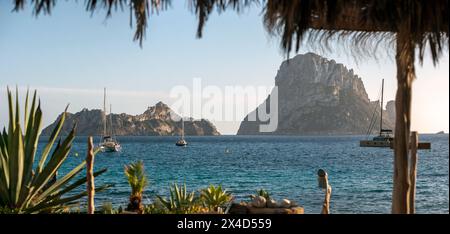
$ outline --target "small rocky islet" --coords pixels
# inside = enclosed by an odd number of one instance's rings
[[[154,106],[149,107],[144,113],[139,115],[119,114],[111,114],[112,123],[115,135],[122,136],[171,136],[180,135],[182,131],[182,126],[181,121],[173,121],[181,118],[174,111],[170,109],[168,105],[162,102],[159,102]],[[67,113],[65,122],[61,131],[63,135],[69,133],[76,122],[76,131],[78,136],[99,135],[103,132],[103,115],[102,110],[98,109],[89,110],[84,109],[76,113]],[[220,134],[214,125],[209,121],[205,119],[197,120],[184,118],[184,130],[186,135],[199,136],[215,136]],[[60,115],[56,121],[44,129],[42,135],[46,136],[50,135],[61,115]],[[110,115],[106,117],[109,119]]]
[[[270,111],[270,97],[274,97],[273,93],[256,109],[244,118],[237,133],[239,135],[260,135],[264,134],[275,135],[345,135],[366,134],[372,116],[380,116],[379,100],[371,101],[368,96],[361,78],[344,65],[320,56],[314,53],[307,53],[298,55],[282,63],[275,78],[275,85],[278,89],[278,128],[273,132],[263,133],[259,131],[259,126],[268,122],[254,121],[249,121],[247,117],[258,113],[258,109]],[[383,128],[393,129],[395,121],[395,101],[388,101],[383,112]],[[377,109],[375,114],[372,112]]]

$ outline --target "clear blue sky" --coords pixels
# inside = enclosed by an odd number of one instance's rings
[[[40,92],[45,116],[44,124],[50,124],[67,103],[71,103],[70,111],[75,112],[84,107],[101,109],[102,97],[101,89],[106,85],[111,92],[110,99],[114,106],[114,112],[124,112],[134,114],[142,113],[146,108],[160,100],[167,101],[169,90],[176,85],[185,85],[191,88],[193,77],[201,77],[204,85],[216,85],[222,87],[228,85],[241,85],[272,86],[278,67],[286,56],[280,51],[277,38],[272,38],[264,31],[260,9],[255,8],[239,15],[232,11],[220,15],[214,14],[207,23],[202,40],[195,38],[197,23],[196,18],[188,9],[185,1],[173,1],[174,5],[168,10],[151,17],[146,39],[141,50],[138,44],[132,41],[134,30],[129,27],[129,15],[128,11],[114,13],[112,18],[105,20],[104,10],[92,15],[84,10],[84,1],[58,1],[51,16],[32,16],[30,7],[18,13],[11,12],[12,6],[11,1],[0,1],[0,92],[0,126],[6,123],[6,104],[3,91],[6,85],[37,88]],[[438,67],[434,68],[428,58],[423,67],[417,69],[418,79],[414,85],[413,129],[423,132],[448,131],[449,127],[449,76],[448,54],[446,54]],[[343,53],[339,45],[335,45],[336,50],[323,54],[353,69],[362,77],[369,95],[373,100],[377,97],[381,77],[386,79],[386,99],[393,99],[395,92],[395,64],[392,56],[380,52],[381,60],[364,60],[357,63],[349,56]],[[231,123],[216,123],[222,133],[233,134],[239,125],[238,121]],[[299,53],[311,51],[306,48]]]

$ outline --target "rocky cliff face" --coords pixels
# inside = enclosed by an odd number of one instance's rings
[[[181,134],[181,121],[172,121],[172,116],[180,117],[170,109],[166,104],[159,102],[154,106],[150,107],[142,114],[136,116],[125,114],[117,114],[107,115],[108,131],[110,128],[108,119],[112,118],[114,134],[121,136],[168,136]],[[92,110],[85,109],[74,114],[68,112],[62,131],[63,134],[67,134],[75,123],[77,124],[76,133],[81,136],[94,135],[101,135],[103,131],[103,118],[101,110]],[[220,135],[216,128],[212,123],[205,119],[199,120],[184,120],[185,130],[185,135]],[[44,129],[41,135],[49,135],[56,125],[56,121]]]
[[[263,134],[286,135],[324,135],[347,134],[365,134],[368,128],[376,105],[380,105],[378,101],[372,102],[369,99],[361,79],[356,75],[352,69],[347,69],[344,65],[312,53],[302,54],[282,63],[275,79],[275,84],[278,88],[278,127],[276,131],[268,133],[259,132],[260,121],[249,121],[247,116],[242,122],[238,131],[238,135],[256,135]],[[386,117],[383,122],[383,128],[392,128],[395,114],[385,112]],[[261,105],[269,110],[269,98]],[[392,102],[388,106],[388,110],[392,111]],[[380,115],[378,107],[376,116]],[[377,132],[378,127],[374,127]],[[254,112],[258,113],[257,108]]]
[[[386,108],[387,118],[392,124],[392,129],[395,123],[396,114],[395,109],[395,101],[388,101],[386,104]]]

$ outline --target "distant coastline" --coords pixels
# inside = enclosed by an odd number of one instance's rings
[[[107,129],[113,129],[114,135],[119,136],[176,136],[181,134],[181,117],[173,111],[165,103],[159,102],[154,106],[149,107],[143,114],[137,115],[129,115],[124,113],[120,114],[110,114],[106,117],[112,120],[107,122],[107,126],[112,123],[113,127]],[[103,111],[99,109],[90,110],[84,109],[76,113],[67,113],[65,122],[60,133],[64,135],[69,133],[76,123],[76,136],[96,136],[101,135],[103,126]],[[192,118],[187,118],[183,117],[185,126],[185,135],[220,135],[216,127],[209,121],[205,119],[196,120]],[[57,121],[62,117],[62,113],[56,120],[42,131],[42,136],[49,136],[56,125]]]

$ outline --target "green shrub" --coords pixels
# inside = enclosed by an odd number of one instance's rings
[[[126,166],[125,167],[125,175],[131,188],[131,194],[129,200],[129,204],[126,210],[135,212],[142,213],[144,208],[142,204],[142,198],[143,192],[147,184],[147,178],[145,174],[144,165],[143,161],[139,161]]]
[[[216,187],[214,185],[210,185],[210,186],[206,188],[201,191],[201,200],[204,206],[208,208],[209,210],[214,211],[219,211],[219,209],[231,201],[232,197],[230,193],[229,193],[225,190],[223,190],[221,185],[220,185]]]
[[[269,193],[264,189],[261,189],[256,191],[256,196],[261,196],[265,198],[266,200],[270,200],[271,198]]]
[[[186,188],[186,183],[182,186],[178,186],[177,184],[172,184],[170,187],[170,198],[168,199],[164,198],[160,196],[157,196],[158,202],[160,202],[167,211],[168,213],[179,214],[188,214],[202,212],[202,208],[199,203],[199,200],[194,191],[189,193]]]
[[[119,214],[119,211],[115,209],[114,208],[111,202],[106,202],[102,204],[100,211],[101,214]]]

